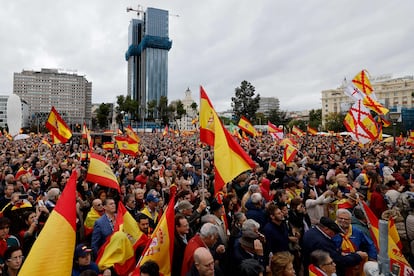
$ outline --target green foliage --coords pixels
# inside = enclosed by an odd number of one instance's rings
[[[155,100],[153,100],[147,103],[148,118],[151,120],[155,119],[154,118],[154,116],[157,106],[157,101]]]
[[[286,111],[281,111],[277,109],[272,109],[274,110],[270,110],[269,114],[268,119],[271,123],[277,126],[282,125],[286,125],[288,122]]]
[[[344,125],[343,122],[345,117],[346,116],[339,113],[335,113],[333,112],[328,114],[325,121],[325,125],[324,127],[326,131],[328,131],[341,132],[346,130]]]
[[[254,122],[255,115],[259,107],[260,93],[255,97],[255,87],[251,83],[243,80],[240,87],[235,88],[235,97],[232,97],[232,106],[234,114],[238,121],[242,115],[246,117],[249,121]]]
[[[111,105],[109,104],[102,103],[98,108],[96,111],[96,115],[98,126],[103,129],[108,127],[108,120],[112,119],[110,117]]]
[[[306,131],[307,129],[307,123],[305,121],[301,120],[292,120],[288,123],[288,127],[290,130],[294,127],[292,126],[295,126],[302,130],[302,131]]]
[[[318,129],[319,127],[322,123],[322,109],[315,109],[317,110],[312,109],[309,113],[309,126],[313,128]]]

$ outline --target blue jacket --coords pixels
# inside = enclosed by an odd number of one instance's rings
[[[95,257],[96,257],[100,247],[106,242],[106,238],[113,233],[113,224],[115,224],[115,220],[111,226],[111,224],[110,220],[106,214],[103,214],[99,219],[95,221],[93,230],[92,235],[91,246]]]
[[[265,254],[267,257],[270,252],[274,253],[284,251],[289,251],[289,247],[288,230],[286,223],[282,222],[281,225],[276,225],[276,224],[272,222],[268,222],[265,226],[263,230],[263,234],[265,235],[266,241]]]
[[[355,253],[351,253],[346,255],[341,255],[341,249],[337,246],[333,240],[323,234],[317,227],[313,227],[304,234],[303,243],[304,268],[307,268],[310,263],[310,255],[313,251],[318,249],[323,250],[328,252],[333,260],[336,264],[337,274],[338,276],[345,275],[345,271],[346,267],[354,266],[359,264],[363,260],[359,255]],[[309,270],[305,269],[305,276],[308,275],[308,271]]]
[[[248,219],[252,219],[259,223],[260,225],[260,230],[263,229],[263,228],[267,221],[267,216],[264,207],[258,207],[252,203],[251,199],[248,199],[245,205],[246,209],[247,209],[246,216]]]
[[[363,232],[353,225],[352,226],[352,234],[349,238],[354,245],[357,249],[357,251],[363,251],[367,253],[370,259],[376,260],[377,258],[377,251],[375,246],[372,240],[363,233]],[[343,239],[341,235],[337,234],[332,239],[335,243],[337,247],[341,248],[342,242]]]

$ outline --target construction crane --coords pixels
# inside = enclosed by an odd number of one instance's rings
[[[126,8],[126,12],[136,11],[134,12],[136,12],[138,17],[141,18],[141,17],[144,13],[143,7],[140,5],[138,5],[137,9],[133,9],[132,7],[128,7]],[[170,14],[169,12],[169,16],[178,17],[180,16],[177,14]]]

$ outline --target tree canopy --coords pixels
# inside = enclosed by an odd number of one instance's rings
[[[239,120],[241,116],[243,116],[253,123],[256,122],[256,113],[259,107],[260,94],[255,95],[255,87],[248,81],[244,80],[241,83],[240,87],[235,88],[235,97],[231,98],[232,102],[232,106],[236,121]]]

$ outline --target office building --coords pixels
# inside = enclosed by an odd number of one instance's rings
[[[20,96],[21,100],[27,102],[29,107],[29,111],[32,122],[43,124],[47,118],[53,105],[68,125],[71,126],[85,122],[90,126],[91,116],[92,84],[85,77],[72,72],[66,72],[55,69],[41,69],[41,71],[24,70],[20,73],[14,73],[13,93]]]
[[[280,106],[279,99],[274,97],[261,97],[259,103],[259,107],[257,111],[257,113],[261,113],[265,115],[265,116],[269,116],[270,112],[273,110],[279,110]]]
[[[127,94],[133,99],[138,101],[140,105],[140,110],[138,111],[140,118],[144,118],[147,104],[155,100],[158,104],[161,96],[168,97],[168,52],[172,46],[172,41],[169,40],[169,15],[168,11],[154,8],[147,8],[141,19],[132,19],[129,26],[128,37],[128,49],[125,55],[128,65],[128,77]],[[158,118],[157,112],[153,117]]]
[[[404,110],[412,110],[414,106],[414,76],[408,76],[395,78],[389,77],[380,78],[376,79],[372,78],[371,81],[375,94],[379,102],[389,109],[401,109],[403,118],[404,120]],[[355,101],[355,100],[344,94],[344,90],[347,84],[345,82],[339,87],[335,89],[331,89],[322,91],[322,122],[324,123],[329,113],[340,113],[345,114]]]

